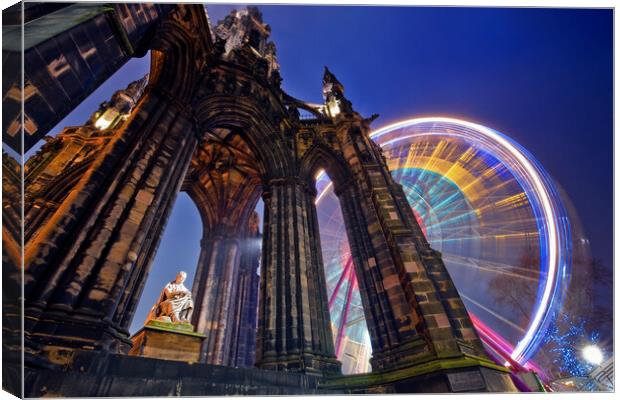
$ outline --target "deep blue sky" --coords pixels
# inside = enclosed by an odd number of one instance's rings
[[[285,90],[295,97],[314,102],[321,102],[322,67],[326,64],[345,86],[348,98],[362,115],[381,114],[374,127],[406,118],[428,115],[452,116],[480,123],[507,134],[531,152],[566,191],[578,212],[592,247],[592,254],[612,268],[612,139],[612,10],[382,7],[261,6],[265,21],[272,26],[272,37],[277,46]],[[132,329],[140,327],[149,308],[163,285],[180,267],[188,271],[190,285],[198,254],[198,242],[201,235],[198,215],[190,200],[182,193],[173,211]],[[149,61],[147,57],[130,62],[62,122],[57,127],[83,123],[91,112],[116,89],[148,72]],[[207,7],[213,24],[239,5]]]

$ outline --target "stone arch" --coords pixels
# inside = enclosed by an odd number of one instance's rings
[[[236,316],[249,313],[244,310],[247,306],[243,301],[253,289],[242,285],[242,281],[249,281],[254,270],[249,270],[243,261],[252,255],[248,254],[248,243],[257,240],[251,236],[249,224],[260,194],[260,187],[255,183],[246,189],[236,190],[239,195],[226,199],[217,198],[219,190],[205,187],[199,184],[186,182],[183,189],[195,203],[202,218],[203,232],[192,291],[194,302],[194,314],[192,323],[198,332],[204,333],[207,337],[200,357],[207,363],[223,365],[250,367],[244,364],[238,365],[239,360],[234,355],[232,337],[239,331],[241,322]],[[232,205],[223,213],[220,204],[213,205],[214,201],[224,201],[233,201]],[[254,252],[254,257],[257,261],[260,253]],[[233,186],[224,182],[221,187]]]
[[[149,47],[151,51],[151,70],[149,76],[149,85],[156,87],[178,101],[189,101],[198,82],[199,78],[198,72],[203,67],[209,51],[212,47],[210,35],[199,35],[199,29],[205,29],[209,26],[205,16],[198,13],[191,13],[187,7],[180,6],[165,20],[161,23],[153,37]]]
[[[97,154],[93,161],[80,176],[74,188],[37,234],[37,240],[27,247],[25,291],[28,311],[32,316],[29,332],[63,324],[77,312],[87,316],[85,322],[79,322],[75,329],[84,329],[93,332],[84,338],[83,345],[124,352],[130,344],[127,330],[140,293],[136,284],[145,276],[157,248],[162,231],[196,145],[195,126],[186,107],[151,83],[127,120]],[[49,321],[39,321],[36,316],[49,309],[62,310]],[[72,340],[69,332],[66,338],[59,334],[58,340],[61,344]]]
[[[191,104],[191,100],[199,83],[201,70],[205,65],[213,46],[210,35],[201,34],[209,25],[205,14],[193,11],[191,6],[179,5],[157,27],[150,37],[147,47],[151,52],[151,63],[147,87],[144,92],[142,106],[131,114],[148,116],[150,113],[163,119],[172,114],[180,121],[173,129],[180,140],[181,148],[174,149],[171,164],[174,171],[165,182],[166,189],[155,188],[155,193],[163,191],[156,213],[160,214],[151,220],[151,228],[138,237],[142,238],[144,245],[137,247],[138,251],[129,251],[128,256],[136,267],[127,277],[123,278],[125,283],[120,300],[116,304],[113,320],[126,333],[138,303],[150,266],[157,251],[164,228],[179,191],[186,177],[188,168],[200,136],[195,121]],[[163,149],[164,154],[172,149]],[[152,124],[147,130],[155,128]]]
[[[217,229],[217,213],[222,211],[214,203],[213,199],[209,199],[210,193],[201,184],[189,182],[186,180],[182,187],[182,191],[186,192],[195,204],[201,217],[201,222],[203,230],[203,236],[210,235],[226,236],[235,233],[228,231]],[[246,226],[260,196],[260,188],[257,182],[251,182],[249,178],[245,183],[252,186],[251,190],[245,193],[249,193],[249,197],[244,200],[246,205],[236,210],[232,210],[234,215],[225,217],[230,218],[232,224],[238,223],[240,228],[239,233],[245,234]]]
[[[224,95],[214,95],[202,101],[194,107],[199,131],[204,135],[217,128],[224,128],[236,130],[246,143],[256,157],[260,167],[261,179],[265,181],[273,177],[276,172],[284,176],[293,173],[293,160],[280,136],[281,127],[275,123],[274,117],[269,117],[254,100],[240,100],[232,96]],[[281,119],[285,117],[279,115],[275,117]]]
[[[207,363],[238,366],[239,359],[231,342],[241,323],[239,316],[248,314],[243,310],[253,303],[239,300],[249,296],[245,291],[254,289],[241,284],[241,281],[258,283],[254,276],[256,270],[249,270],[244,263],[249,253],[255,250],[246,243],[257,238],[249,238],[248,224],[264,186],[276,174],[285,174],[292,169],[292,161],[280,138],[281,127],[277,122],[284,117],[265,112],[254,99],[248,97],[241,99],[224,94],[212,94],[197,101],[193,108],[200,139],[182,188],[195,200],[203,219],[204,233],[193,289],[195,304],[193,322],[197,330],[206,334],[202,357]],[[260,257],[257,251],[253,257]]]
[[[312,185],[314,184],[315,177],[318,171],[322,169],[326,172],[334,184],[336,189],[348,184],[353,177],[348,166],[343,158],[325,145],[321,143],[317,144],[313,144],[305,153],[300,162],[300,176]]]

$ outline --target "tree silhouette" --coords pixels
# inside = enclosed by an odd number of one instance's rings
[[[515,317],[519,319],[513,322],[522,327],[526,326],[529,321],[531,314],[531,306],[536,297],[538,285],[533,278],[538,276],[539,256],[535,250],[530,247],[523,249],[521,256],[517,265],[506,268],[492,278],[489,283],[489,294],[491,295],[493,302],[501,308],[507,310],[516,311],[511,317]],[[524,277],[523,279],[515,278],[506,278],[506,273],[520,275]]]

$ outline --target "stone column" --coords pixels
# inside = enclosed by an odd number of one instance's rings
[[[258,276],[256,272],[260,257],[260,248],[255,242],[257,238],[234,239],[218,237],[214,238],[207,237],[201,241],[201,251],[197,271],[192,290],[195,304],[192,322],[198,331],[208,336],[204,345],[202,359],[205,363],[210,364],[244,367],[253,366],[256,332],[256,324],[258,308]]]
[[[417,252],[426,270],[428,278],[433,282],[434,286],[457,340],[458,347],[462,352],[477,355],[486,355],[481,341],[453,282],[439,252],[432,249],[418,223],[405,195],[402,185],[393,182],[390,191],[393,195],[394,201],[406,224],[415,242]]]
[[[353,176],[349,182],[339,182],[336,192],[340,199],[367,320],[373,348],[372,370],[388,369],[412,364],[430,357],[449,357],[461,355],[466,352],[481,356],[485,353],[438,253],[430,248],[407,202],[401,186],[395,183],[390,174],[380,149],[369,137],[367,125],[360,120],[341,120],[338,134],[342,142],[344,157]]]
[[[239,267],[239,274],[236,284],[237,302],[234,312],[234,328],[232,334],[231,359],[230,366],[251,368],[255,362],[257,322],[258,308],[258,294],[260,279],[258,272],[258,268],[260,264],[260,248],[261,234],[247,238],[242,242],[241,259]]]
[[[195,306],[192,323],[196,326],[197,332],[204,333],[207,337],[204,344],[203,355],[202,359],[208,364],[229,365],[232,334],[235,321],[234,309],[237,299],[237,287],[236,283],[239,273],[239,262],[240,256],[238,239],[218,236],[212,237],[208,236],[201,241],[201,253],[193,288],[193,294]]]
[[[46,351],[44,347],[50,344],[62,347],[124,351],[130,346],[126,329],[130,321],[123,312],[134,308],[154,250],[195,148],[196,140],[192,119],[182,106],[153,88],[149,87],[128,120],[119,130],[42,228],[31,238],[25,250],[25,329],[27,342],[46,344],[38,350]]]
[[[257,366],[261,368],[296,371],[311,374],[340,374],[340,363],[336,360],[330,322],[325,281],[314,197],[307,184],[297,178],[271,179],[265,187],[263,195],[265,206],[259,314],[259,331],[257,341]]]

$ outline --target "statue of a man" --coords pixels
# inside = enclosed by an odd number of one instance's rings
[[[190,291],[183,284],[187,275],[184,271],[180,271],[176,276],[175,280],[168,283],[162,291],[157,301],[147,316],[146,322],[152,320],[167,321],[169,317],[171,322],[175,323],[186,322],[190,322],[193,310],[193,303]]]

